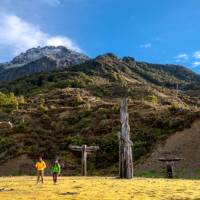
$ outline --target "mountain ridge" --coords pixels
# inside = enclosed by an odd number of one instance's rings
[[[190,69],[180,65],[170,64],[156,64],[140,61],[136,61],[133,57],[127,56],[119,58],[112,53],[107,53],[96,57],[92,59],[85,55],[68,49],[66,47],[60,46],[56,47],[52,46],[46,46],[42,47],[33,48],[28,50],[24,53],[22,53],[14,58],[9,62],[0,65],[0,82],[8,82],[31,75],[35,73],[43,72],[48,71],[65,68],[77,65],[85,62],[90,60],[94,61],[107,62],[107,64],[111,63],[115,60],[119,66],[121,61],[122,62],[132,66],[131,68],[142,76],[148,78],[149,74],[153,73],[152,69],[162,74],[162,71],[167,72],[170,76],[174,76],[176,73],[176,78],[192,83],[200,81],[200,75],[197,74]],[[157,84],[162,84],[161,82],[157,81]]]
[[[70,50],[63,46],[57,46],[59,47],[51,46],[46,46],[44,47],[40,47],[28,49],[26,52],[22,53],[11,60],[11,61],[4,64],[0,64],[0,82],[7,82],[15,80],[19,78],[43,71],[47,71],[59,68],[65,68],[71,65],[73,65],[78,64],[90,59],[89,57],[81,53],[80,53]],[[45,64],[45,59],[47,63],[47,65],[45,65]],[[31,68],[32,65],[33,71]],[[50,69],[49,65],[51,65]]]

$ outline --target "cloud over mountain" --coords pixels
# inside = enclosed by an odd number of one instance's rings
[[[4,52],[5,50],[10,52],[11,54],[15,55],[29,48],[40,46],[50,45],[57,46],[61,45],[73,50],[80,52],[81,52],[81,49],[77,46],[73,40],[65,36],[59,35],[57,35],[53,36],[41,30],[38,26],[28,22],[19,17],[15,15],[9,14],[5,14],[5,13],[0,15],[0,28],[1,26],[0,33],[0,53]]]
[[[189,59],[189,55],[185,53],[181,53],[179,54],[175,57],[175,61],[179,63],[180,62],[185,62]]]

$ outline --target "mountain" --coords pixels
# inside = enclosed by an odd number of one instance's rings
[[[44,71],[48,71],[61,68],[65,68],[71,65],[79,64],[86,61],[87,60],[89,60],[89,57],[83,54],[70,50],[65,47],[61,46],[56,47],[52,46],[44,46],[46,47],[41,47],[33,48],[28,50],[24,53],[22,53],[14,58],[11,62],[3,63],[5,64],[0,64],[0,82],[5,82],[10,81],[26,76],[36,73]]]
[[[111,53],[107,53],[81,63],[64,68],[33,74],[8,83],[0,83],[0,122],[9,121],[13,123],[14,129],[5,128],[0,129],[0,158],[1,162],[0,173],[5,175],[3,169],[8,168],[15,174],[24,173],[31,174],[33,171],[29,161],[33,160],[39,155],[43,155],[46,161],[50,161],[56,157],[60,158],[65,165],[64,174],[78,174],[80,170],[80,154],[72,151],[67,147],[71,144],[76,145],[97,145],[101,148],[95,153],[89,154],[88,163],[89,175],[117,174],[118,164],[118,133],[120,129],[120,98],[126,95],[129,99],[129,116],[133,145],[134,165],[139,166],[151,157],[158,144],[162,145],[174,134],[181,131],[181,136],[188,138],[187,131],[200,116],[200,92],[199,88],[200,76],[181,66],[173,65],[163,65],[140,62],[130,57],[119,58]],[[191,155],[195,155],[195,148],[193,148],[193,140],[189,140],[185,151],[179,154],[180,145],[185,144],[187,140],[177,139],[176,144],[176,152],[171,151],[171,156],[177,157],[181,156],[185,158],[184,167],[185,172],[194,171],[193,176],[198,176],[197,166],[191,166],[189,162]],[[182,178],[190,175],[178,173]],[[162,172],[162,168],[156,167],[157,172]],[[192,128],[192,132],[197,131],[198,135],[198,128]],[[136,168],[136,174],[140,172],[140,168]],[[197,162],[198,156],[193,159]],[[147,167],[142,165],[141,169]]]

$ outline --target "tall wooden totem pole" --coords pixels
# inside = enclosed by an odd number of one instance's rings
[[[130,179],[133,178],[133,164],[132,151],[132,147],[131,147],[133,144],[131,140],[130,139],[130,129],[129,122],[128,107],[128,103],[127,98],[122,98],[121,103],[120,116],[121,114],[121,131],[119,134],[119,174],[120,178]]]

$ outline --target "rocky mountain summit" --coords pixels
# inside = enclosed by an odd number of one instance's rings
[[[0,82],[6,82],[18,79],[19,78],[43,71],[48,71],[61,68],[65,68],[69,66],[79,64],[84,62],[90,59],[89,57],[81,53],[80,53],[70,50],[63,46],[57,46],[59,47],[51,46],[44,46],[46,47],[42,47],[32,48],[23,53],[22,53],[14,58],[11,62],[3,63],[5,64],[0,64]]]

